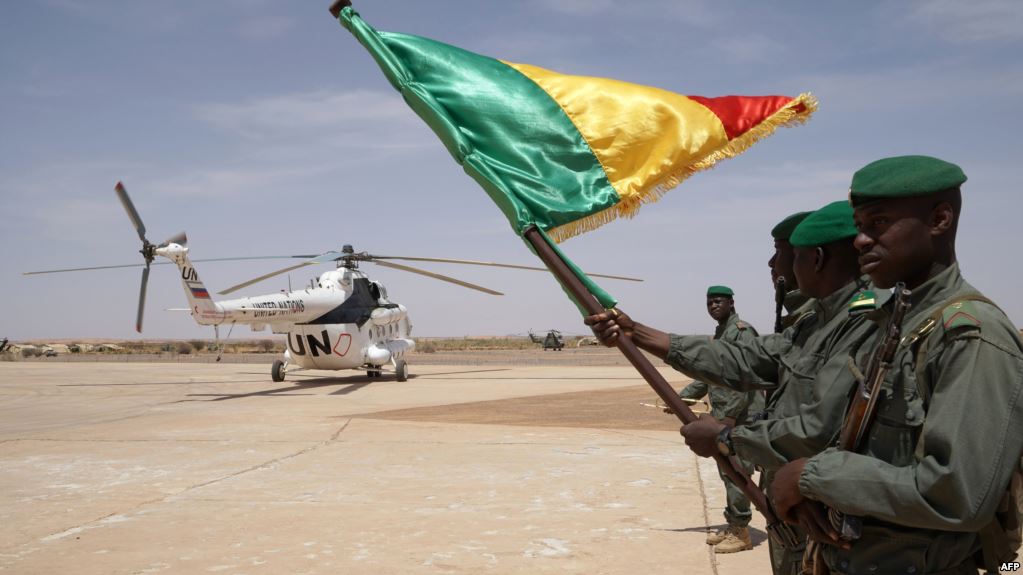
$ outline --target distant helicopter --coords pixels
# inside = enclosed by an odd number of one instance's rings
[[[270,368],[273,382],[283,382],[287,372],[299,369],[341,370],[348,369],[365,371],[368,377],[381,377],[384,371],[393,373],[398,381],[406,381],[409,374],[405,355],[414,349],[416,343],[411,338],[412,325],[405,306],[389,301],[384,285],[372,280],[357,267],[361,261],[422,275],[494,295],[503,293],[447,276],[384,260],[426,261],[488,266],[548,272],[547,268],[451,259],[371,255],[364,252],[356,253],[351,245],[344,245],[341,252],[331,251],[319,255],[265,256],[203,260],[198,261],[299,258],[304,261],[233,286],[218,293],[223,296],[269,278],[309,265],[336,262],[337,269],[321,274],[315,284],[305,289],[265,295],[218,301],[213,300],[188,256],[187,238],[184,231],[155,246],[145,236],[146,229],[123,185],[118,181],[115,191],[141,239],[144,264],[134,264],[26,272],[24,275],[143,266],[135,330],[141,333],[150,265],[158,255],[177,265],[189,306],[187,310],[199,325],[213,325],[219,342],[219,325],[247,324],[254,331],[263,331],[268,325],[273,333],[287,335],[287,348],[282,359],[276,359]],[[590,276],[631,281],[643,281],[635,278],[597,274]]]
[[[551,349],[555,351],[561,351],[564,346],[564,340],[560,331],[551,328],[543,339],[535,335],[531,329],[528,333],[528,336],[533,343],[541,344],[544,351]]]

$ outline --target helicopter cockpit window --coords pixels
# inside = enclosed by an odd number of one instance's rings
[[[387,297],[387,292],[385,287],[381,284],[375,281],[370,281],[370,292],[380,305],[385,305],[390,303]]]
[[[364,278],[356,278],[353,282],[352,291],[342,304],[323,315],[307,323],[318,324],[353,323],[362,327],[370,317],[373,310],[378,307],[377,298],[373,295],[371,282]]]

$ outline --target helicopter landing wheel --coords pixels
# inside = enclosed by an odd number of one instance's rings
[[[372,378],[377,378],[381,377],[381,372],[380,370],[376,370],[370,369],[372,370],[367,370],[367,377]]]
[[[396,360],[395,370],[397,382],[403,382],[407,381],[408,377],[408,367],[406,361],[402,359]]]
[[[285,378],[285,363],[280,360],[274,360],[272,367],[271,372],[272,382],[283,382]]]

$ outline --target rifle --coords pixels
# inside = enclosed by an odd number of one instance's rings
[[[775,283],[775,304],[776,302],[775,316],[774,333],[779,334],[783,332],[785,327],[783,323],[782,316],[784,309],[785,296],[787,295],[786,280],[784,276],[779,276]],[[765,409],[752,415],[751,423],[766,418],[768,412],[767,407],[775,390],[768,389],[763,391],[763,395],[765,402]]]
[[[782,321],[782,315],[784,308],[784,304],[786,293],[786,281],[784,276],[779,276],[775,285],[775,297],[776,301],[774,333],[780,333],[785,329]]]
[[[906,288],[904,283],[898,282],[893,291],[893,303],[891,316],[882,337],[877,343],[869,360],[866,372],[858,382],[844,419],[837,447],[845,451],[858,452],[863,446],[863,440],[873,421],[882,391],[881,387],[892,364],[901,339],[902,325],[905,315],[911,306],[909,299],[911,291]],[[862,518],[848,516],[829,507],[829,519],[843,540],[854,540],[860,537],[862,526]]]

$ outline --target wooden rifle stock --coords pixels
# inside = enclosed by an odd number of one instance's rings
[[[840,434],[837,447],[845,451],[858,452],[862,449],[865,436],[872,424],[876,413],[883,383],[890,369],[901,340],[902,326],[905,316],[911,306],[909,299],[911,292],[906,288],[904,283],[898,282],[893,291],[892,312],[882,338],[878,341],[870,358],[863,378],[858,382],[848,407]],[[860,518],[849,516],[829,508],[829,519],[843,540],[857,540],[861,534],[862,522]]]
[[[870,358],[863,380],[859,381],[847,411],[839,439],[838,447],[847,451],[857,452],[861,448],[865,434],[873,422],[883,382],[890,368],[901,339],[902,325],[906,313],[910,307],[909,298],[911,292],[900,282],[894,287],[892,313],[882,338],[877,344]]]
[[[789,526],[780,520],[772,510],[764,494],[753,482],[735,458],[717,454],[713,457],[720,468],[744,493],[765,518],[769,535],[786,548],[795,549],[801,542]],[[598,314],[606,311],[559,255],[554,250],[535,226],[528,226],[521,235],[533,248],[538,256],[564,287],[588,314]],[[677,417],[686,425],[699,419],[682,400],[670,385],[635,345],[631,338],[623,334],[618,337],[618,348]]]

